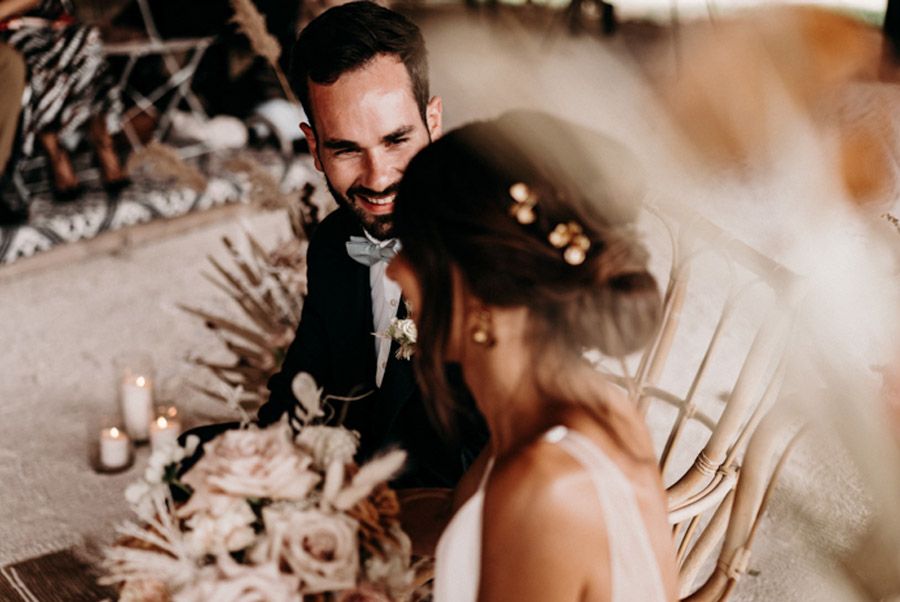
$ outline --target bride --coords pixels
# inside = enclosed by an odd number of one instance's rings
[[[396,200],[395,225],[403,250],[389,266],[389,275],[400,283],[418,325],[417,374],[438,419],[450,434],[456,413],[444,376],[445,363],[458,363],[491,431],[491,443],[457,488],[458,509],[438,542],[435,587],[436,602],[503,601],[650,601],[675,599],[676,573],[664,494],[650,438],[641,418],[622,393],[584,360],[584,350],[595,349],[617,358],[646,345],[657,327],[662,306],[655,281],[646,269],[646,255],[628,229],[639,199],[622,174],[631,173],[623,149],[560,120],[539,113],[515,113],[495,121],[468,125],[453,131],[420,152],[408,166]]]

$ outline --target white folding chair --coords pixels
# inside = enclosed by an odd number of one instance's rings
[[[157,141],[166,135],[171,125],[172,111],[183,104],[192,114],[205,119],[206,115],[201,103],[191,89],[191,84],[197,68],[205,52],[215,38],[211,36],[165,40],[160,37],[147,0],[135,0],[140,10],[147,37],[143,40],[104,44],[104,54],[110,57],[118,56],[128,58],[116,85],[124,98],[130,99],[134,103],[122,117],[122,130],[133,148],[139,148],[143,145],[131,121],[138,115],[146,112],[157,120],[152,139]],[[159,56],[167,78],[149,93],[140,92],[132,80],[133,70],[140,60]]]

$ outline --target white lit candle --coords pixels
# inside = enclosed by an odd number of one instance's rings
[[[116,427],[105,428],[101,431],[100,450],[100,463],[102,467],[110,469],[120,468],[125,466],[129,463],[130,449],[130,440],[127,434],[123,431]]]
[[[160,415],[155,420],[150,426],[150,441],[152,449],[155,450],[164,445],[175,443],[180,433],[180,422],[176,419]]]
[[[140,375],[135,377],[127,377],[122,381],[121,391],[122,411],[127,431],[136,441],[144,441],[148,438],[149,426],[153,412],[153,397],[152,382],[149,378]]]

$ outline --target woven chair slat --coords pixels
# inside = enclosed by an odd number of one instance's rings
[[[696,539],[679,567],[679,579],[680,587],[679,596],[684,597],[689,595],[691,587],[700,571],[710,558],[717,550],[726,531],[731,515],[735,493],[733,488],[714,512],[710,520]]]
[[[690,265],[685,265],[673,273],[674,285],[671,301],[665,308],[663,324],[654,346],[652,356],[645,374],[637,376],[637,386],[639,392],[647,385],[655,385],[658,380],[667,359],[680,322],[681,312],[685,301]],[[638,410],[645,415],[651,401],[643,395],[638,401]]]
[[[797,427],[780,412],[770,412],[762,421],[749,441],[742,469],[741,478],[735,491],[734,506],[719,556],[720,560],[709,579],[686,600],[724,600],[745,569],[743,559],[747,555],[752,536],[758,523],[764,499],[772,484],[771,476],[776,462],[780,464],[785,455],[772,453],[784,439],[789,431]]]
[[[738,471],[732,470],[730,471],[717,473],[704,489],[675,507],[669,506],[669,524],[679,524],[714,507],[722,501],[735,486],[738,479]]]
[[[724,308],[717,323],[706,350],[691,384],[682,410],[679,414],[667,440],[661,455],[660,466],[662,471],[666,470],[671,452],[682,433],[687,422],[696,410],[694,398],[700,384],[706,373],[710,360],[714,355],[720,341],[724,328],[732,314],[733,300],[729,299]]]
[[[688,497],[699,487],[709,479],[711,472],[719,468],[727,457],[727,452],[739,435],[739,430],[761,396],[757,392],[765,383],[766,369],[770,366],[773,355],[781,348],[781,340],[786,335],[787,323],[781,318],[787,312],[780,312],[780,316],[765,322],[755,338],[744,362],[729,400],[709,440],[697,460],[679,480],[668,489],[670,504],[678,502]]]

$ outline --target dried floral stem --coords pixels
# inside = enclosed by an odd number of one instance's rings
[[[264,336],[249,329],[241,326],[230,320],[216,316],[202,310],[180,304],[177,306],[187,312],[195,315],[205,320],[210,327],[216,329],[223,329],[249,341],[263,348],[269,343]]]
[[[290,87],[278,62],[282,51],[281,47],[277,39],[267,29],[264,17],[260,14],[255,5],[249,0],[230,0],[235,13],[230,21],[237,24],[238,28],[249,40],[254,52],[267,60],[274,70],[287,99],[295,104],[299,102]]]
[[[257,287],[261,284],[260,278],[256,271],[251,267],[238,251],[231,239],[226,236],[221,239],[226,248],[232,256],[233,260],[244,276],[252,286]]]

